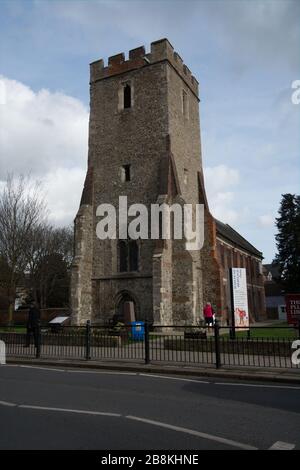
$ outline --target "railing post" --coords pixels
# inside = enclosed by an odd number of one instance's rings
[[[215,347],[216,363],[216,367],[217,369],[221,367],[221,363],[220,346],[220,340],[219,329],[220,329],[218,321],[216,320],[214,324],[214,329]]]
[[[36,332],[34,332],[34,333],[36,337],[35,342],[36,340],[36,358],[40,358],[41,354],[41,328],[40,321],[38,321],[36,328]]]
[[[145,338],[144,336],[145,342],[144,341],[145,350],[145,364],[150,364],[150,349],[149,332],[149,326],[148,321],[145,321],[144,327],[145,329]]]
[[[235,339],[235,327],[231,326],[229,334],[230,335],[230,339],[233,340]]]
[[[90,320],[87,320],[86,325],[85,344],[85,356],[86,360],[90,360],[91,358],[91,325]]]

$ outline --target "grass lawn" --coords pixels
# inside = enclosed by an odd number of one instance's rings
[[[9,327],[0,327],[0,332],[9,332],[22,333],[26,333],[26,327],[22,326],[13,326]]]
[[[294,339],[298,337],[298,330],[289,325],[285,322],[280,323],[274,323],[274,327],[270,326],[264,327],[250,327],[250,338],[283,338]],[[236,330],[236,338],[247,338],[249,332],[245,331],[240,331]],[[229,333],[223,336],[229,337]],[[283,328],[288,326],[290,328]]]

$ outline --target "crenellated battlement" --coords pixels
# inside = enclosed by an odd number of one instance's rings
[[[182,58],[178,54],[168,40],[165,38],[151,43],[150,53],[146,53],[144,45],[129,51],[129,56],[128,60],[125,60],[125,53],[120,53],[108,58],[108,64],[105,66],[103,59],[90,63],[90,79],[91,83],[96,81],[143,67],[148,65],[166,60],[173,66],[196,95],[198,95],[198,82],[189,69],[183,62]]]

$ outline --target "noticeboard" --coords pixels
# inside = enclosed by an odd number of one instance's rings
[[[232,307],[232,324],[233,328],[238,328],[238,331],[243,330],[249,330],[249,315],[248,302],[247,287],[246,268],[230,268],[231,297]]]
[[[289,324],[293,324],[294,325],[299,323],[300,321],[300,294],[287,294],[285,297],[286,306],[287,320]]]

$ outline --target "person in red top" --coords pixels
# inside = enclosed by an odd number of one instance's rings
[[[213,326],[214,311],[212,307],[210,302],[207,302],[203,310],[204,318],[205,318],[205,322],[209,329],[210,329],[210,326]]]

